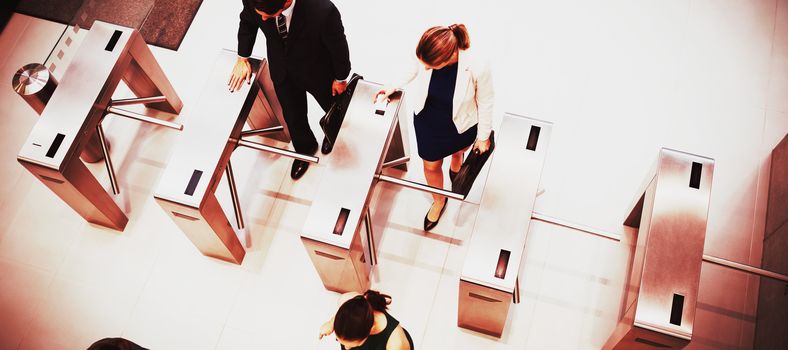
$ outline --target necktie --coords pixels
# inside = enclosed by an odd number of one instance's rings
[[[281,37],[283,41],[286,41],[288,34],[286,22],[286,17],[282,14],[280,14],[276,19],[278,32]]]

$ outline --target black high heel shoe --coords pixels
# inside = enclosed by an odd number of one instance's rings
[[[445,196],[443,206],[436,221],[430,221],[428,217],[429,215],[429,209],[424,219],[424,231],[428,231],[435,227],[438,223],[447,205],[447,199]]]

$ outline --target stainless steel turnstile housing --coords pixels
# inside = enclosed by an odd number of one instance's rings
[[[269,74],[266,60],[251,58],[254,73],[252,85],[243,84],[239,92],[230,92],[227,86],[228,74],[237,57],[235,52],[222,50],[215,61],[199,99],[193,106],[189,106],[184,113],[188,118],[188,123],[178,141],[154,194],[156,201],[204,255],[238,264],[242,262],[245,250],[218,201],[215,192],[223,174],[227,171],[230,185],[234,186],[230,164],[230,157],[242,138],[242,130],[246,123],[257,129],[277,130],[273,135],[284,141],[290,140]],[[235,199],[234,203],[239,225],[242,225],[239,203]],[[257,148],[266,146],[253,143]]]
[[[680,349],[687,345],[692,338],[706,230],[714,164],[712,159],[664,148],[660,152],[654,168],[650,173],[632,205],[624,224],[631,227],[639,228],[633,260],[627,286],[623,314],[614,332],[605,344],[604,349],[653,349],[657,348]]]
[[[177,114],[183,105],[141,36],[136,30],[97,21],[91,28],[72,61],[18,154],[18,161],[87,221],[117,230],[123,230],[129,219],[103,187],[79,159],[80,154],[91,161],[99,160],[107,150],[99,140],[101,120],[108,111],[113,93],[122,79],[136,96],[142,97],[159,96],[154,102],[145,103],[147,107]]]
[[[374,97],[381,86],[361,79],[354,92],[332,153],[324,159],[325,172],[314,198],[302,232],[301,239],[325,287],[329,290],[340,292],[356,291],[361,292],[368,290],[370,269],[376,258],[369,214],[369,202],[378,177],[385,162],[407,159],[407,145],[400,120],[405,109],[402,104],[402,94],[393,96],[387,105],[373,104]]]
[[[497,144],[490,160],[490,169],[483,191],[478,213],[459,282],[458,315],[458,326],[501,338],[508,316],[509,307],[512,302],[519,302],[518,277],[527,235],[543,166],[549,143],[552,127],[551,123],[511,114],[505,114],[497,137]]]

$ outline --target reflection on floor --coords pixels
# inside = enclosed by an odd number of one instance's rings
[[[523,302],[514,306],[501,340],[456,328],[458,278],[477,207],[451,201],[441,223],[429,234],[419,228],[431,199],[425,194],[383,185],[376,189],[373,210],[380,254],[372,286],[393,296],[392,313],[406,326],[420,349],[598,349],[611,333],[619,316],[633,233],[621,226],[626,207],[662,146],[713,157],[716,162],[706,253],[758,266],[760,262],[769,153],[788,129],[788,1],[657,1],[634,5],[617,1],[503,2],[491,12],[470,1],[401,1],[394,6],[375,1],[335,1],[342,12],[356,70],[372,81],[389,82],[424,26],[465,22],[474,36],[473,44],[492,54],[497,94],[496,117],[507,111],[551,121],[554,131],[536,204],[539,213],[623,235],[621,243],[542,222],[532,222],[521,277]],[[323,169],[317,165],[296,183],[288,177],[290,161],[239,148],[232,157],[248,229],[242,232],[248,253],[241,267],[202,257],[151,197],[178,133],[110,116],[105,124],[122,190],[116,200],[131,219],[122,234],[86,223],[14,160],[37,115],[7,86],[1,89],[0,189],[0,349],[84,348],[101,337],[123,336],[151,349],[334,349],[330,339],[319,345],[317,329],[334,311],[337,294],[325,291],[298,237]],[[704,264],[693,349],[745,349],[752,348],[758,279]],[[233,47],[240,1],[205,0],[178,52],[151,48],[187,107],[179,119],[188,126],[188,106],[200,97],[202,67],[209,67],[219,49]],[[0,37],[0,79],[9,79],[19,66],[45,58],[63,28],[57,24],[15,14]],[[424,180],[414,145],[409,178]],[[217,191],[229,217],[233,216],[226,182]],[[88,166],[105,185],[109,183],[102,164]],[[309,100],[314,131],[319,114],[316,102]],[[261,35],[254,52],[263,56],[265,43]]]

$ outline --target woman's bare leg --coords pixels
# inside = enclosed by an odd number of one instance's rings
[[[438,188],[443,188],[443,177],[442,166],[443,160],[433,161],[429,161],[423,160],[425,177],[428,185]],[[444,204],[444,196],[433,194],[433,203],[428,214],[428,219],[433,222],[438,220],[439,216]]]
[[[452,154],[451,157],[450,170],[455,173],[459,171],[462,164],[463,158],[464,153],[468,150],[469,146],[465,148]]]

